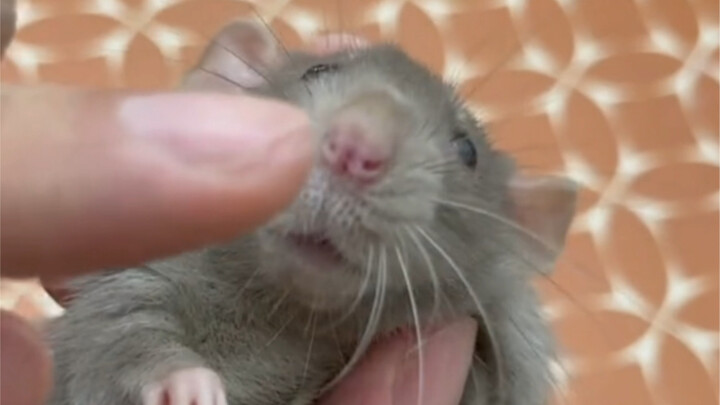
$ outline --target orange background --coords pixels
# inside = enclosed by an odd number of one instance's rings
[[[271,24],[288,47],[300,45],[321,31],[351,31],[374,40],[391,39],[450,80],[462,83],[463,92],[487,123],[497,144],[513,153],[528,171],[563,171],[583,186],[580,211],[572,229],[567,250],[551,280],[541,280],[548,315],[555,324],[565,349],[558,373],[563,382],[557,403],[591,405],[710,405],[718,403],[718,232],[719,116],[719,32],[717,0],[425,0],[303,0],[234,1],[230,0],[19,0],[19,30],[1,70],[3,83],[53,83],[79,86],[157,89],[173,87],[209,38],[226,21],[249,14],[252,7]],[[1,281],[1,304],[32,318],[57,314],[60,310],[35,284]]]

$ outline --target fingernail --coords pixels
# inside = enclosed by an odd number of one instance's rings
[[[289,151],[293,151],[295,156],[309,151],[310,131],[308,119],[302,111],[287,104],[253,97],[221,95],[188,94],[169,94],[131,97],[123,101],[119,108],[119,118],[127,132],[141,140],[156,145],[190,165],[221,167],[234,170],[251,166],[281,163],[286,160]]]

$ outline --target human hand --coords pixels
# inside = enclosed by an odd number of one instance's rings
[[[457,405],[461,397],[472,357],[477,326],[473,320],[465,319],[436,330],[426,332],[422,349],[417,351],[417,342],[412,334],[405,333],[375,344],[357,368],[321,401],[319,405],[363,405],[367,404],[388,405]],[[149,384],[143,396],[143,405],[165,405],[161,398],[170,398],[168,405],[186,405],[192,403],[199,405],[227,405],[224,387],[213,370],[202,368],[188,368],[175,371],[161,381]],[[419,376],[418,371],[418,357],[421,353],[423,357],[424,367],[422,402],[418,401]]]
[[[2,231],[2,276],[35,277],[52,280],[102,268],[127,266],[231,237],[253,229],[290,202],[298,190],[311,163],[308,121],[303,113],[288,105],[246,97],[199,94],[86,91],[51,88],[2,87]],[[323,402],[328,405],[339,403],[416,404],[415,362],[405,356],[415,342],[399,336],[374,346],[365,361]],[[0,327],[2,369],[14,371],[3,375],[0,387],[2,403],[13,405],[41,405],[51,385],[50,356],[34,330],[17,316],[3,312]],[[471,357],[476,325],[468,321],[442,329],[424,348],[426,375],[425,404],[457,404]],[[341,45],[346,38],[334,37],[316,43],[319,53]],[[3,50],[9,38],[3,33]],[[276,116],[284,116],[284,123],[277,122]]]

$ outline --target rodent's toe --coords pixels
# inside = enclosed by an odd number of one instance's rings
[[[160,382],[148,385],[143,391],[143,405],[227,405],[225,391],[220,377],[212,370],[200,367],[177,370]]]
[[[160,384],[152,384],[144,388],[142,394],[142,399],[143,405],[161,405],[163,400],[164,394],[164,387]]]

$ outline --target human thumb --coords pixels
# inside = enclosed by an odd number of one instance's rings
[[[46,275],[132,265],[206,244],[231,238],[258,226],[292,201],[302,184],[311,163],[310,127],[307,117],[298,109],[278,102],[245,96],[185,93],[144,93],[109,91],[80,91],[52,88],[27,88],[3,86],[1,120],[2,152],[1,167],[2,189],[2,276]]]

